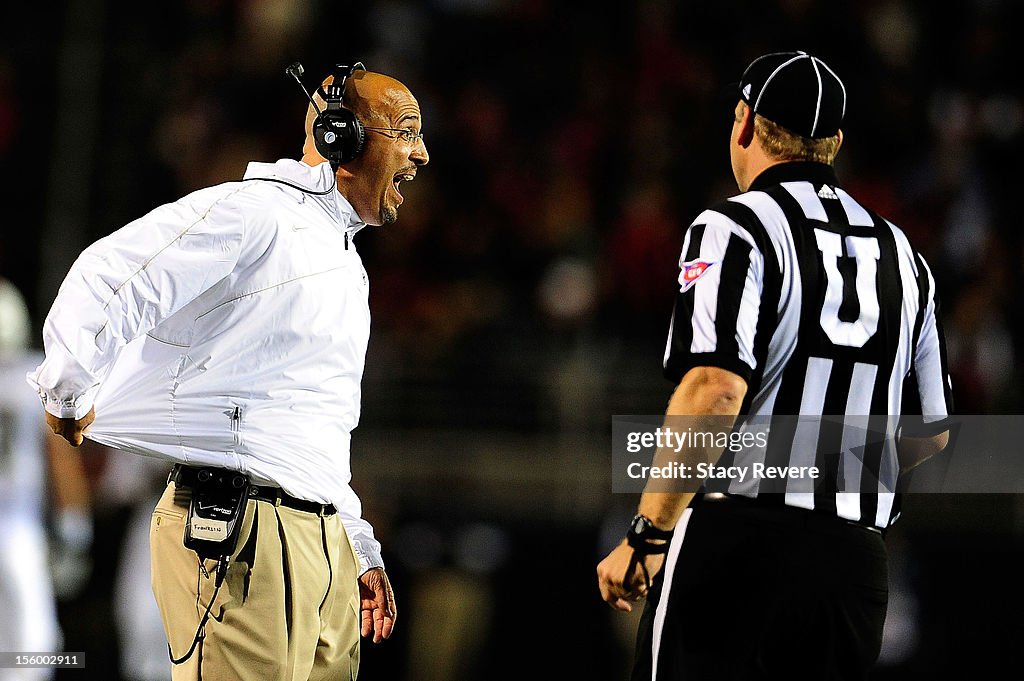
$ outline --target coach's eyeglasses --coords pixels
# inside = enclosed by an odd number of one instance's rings
[[[368,127],[364,126],[364,130],[378,132],[392,139],[398,138],[410,144],[414,144],[418,141],[424,141],[424,132],[417,133],[410,129],[402,129],[382,127]],[[386,134],[392,131],[395,135]]]

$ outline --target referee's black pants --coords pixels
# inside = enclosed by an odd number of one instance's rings
[[[701,500],[694,506],[680,538],[675,538],[664,568],[655,579],[639,627],[633,681],[696,679],[812,679],[816,681],[863,679],[879,654],[887,603],[887,554],[881,534],[817,512],[732,499],[715,501]]]

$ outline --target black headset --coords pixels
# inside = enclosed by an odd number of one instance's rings
[[[357,62],[352,65],[337,65],[332,73],[334,77],[332,83],[325,88],[321,85],[315,90],[326,100],[326,108],[321,111],[300,80],[304,70],[301,64],[297,62],[286,68],[286,73],[297,81],[317,113],[313,128],[314,141],[317,152],[330,162],[333,169],[356,158],[362,151],[365,140],[365,128],[352,111],[344,107],[343,102],[346,82],[353,73],[360,70],[366,70],[362,62]]]

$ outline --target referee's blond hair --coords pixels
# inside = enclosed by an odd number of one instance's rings
[[[841,144],[841,139],[839,135],[818,139],[801,136],[755,112],[754,117],[754,133],[767,155],[780,161],[810,161],[833,165]],[[742,108],[736,111],[736,122],[742,120]],[[740,102],[746,108],[746,103]]]
[[[755,114],[754,125],[755,134],[767,154],[780,160],[791,161],[811,161],[832,165],[841,145],[839,135],[818,139],[804,137],[794,133],[759,114]]]

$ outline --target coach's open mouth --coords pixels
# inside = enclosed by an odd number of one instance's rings
[[[416,178],[414,172],[403,171],[403,172],[396,174],[393,179],[393,184],[398,196],[404,199],[400,191],[399,186],[402,181],[411,181]]]

